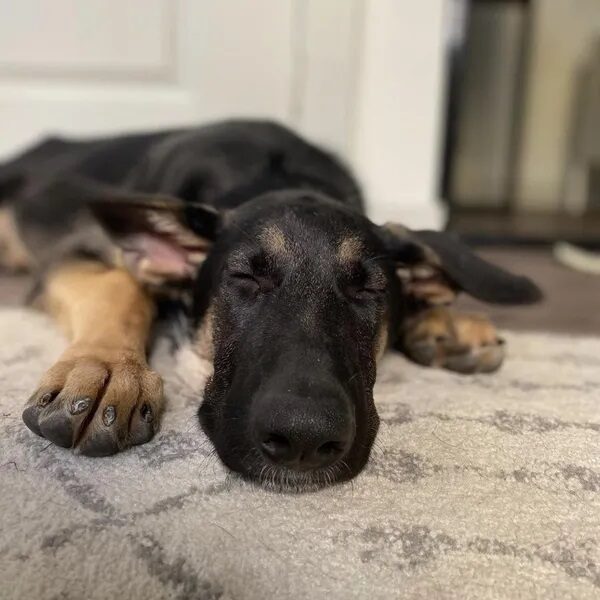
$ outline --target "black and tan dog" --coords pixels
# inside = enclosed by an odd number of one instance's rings
[[[372,395],[377,359],[388,346],[396,347],[421,364],[468,373],[494,371],[502,361],[505,348],[486,318],[456,314],[447,307],[460,289],[487,302],[528,303],[540,298],[535,284],[485,263],[449,234],[409,230],[399,226],[378,227],[364,216],[360,190],[352,176],[336,159],[275,123],[234,121],[193,129],[83,141],[47,140],[0,168],[3,266],[31,268],[37,276],[39,299],[70,335],[71,345],[44,377],[26,405],[22,418],[32,431],[61,446],[88,456],[108,455],[151,439],[157,428],[163,404],[161,379],[146,363],[151,327],[163,299],[177,300],[189,323],[189,333],[198,352],[212,359],[215,371],[206,386],[199,419],[225,465],[251,480],[280,483],[282,487],[307,488],[351,478],[365,466],[379,425]]]

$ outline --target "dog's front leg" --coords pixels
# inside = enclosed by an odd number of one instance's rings
[[[45,283],[43,304],[65,329],[72,342],[55,365],[45,373],[37,389],[28,401],[23,414],[24,421],[31,430],[60,446],[76,449],[79,453],[90,456],[100,456],[113,454],[132,445],[144,443],[151,439],[157,427],[163,403],[162,381],[159,376],[147,367],[146,346],[154,313],[154,303],[129,273],[121,269],[109,268],[98,262],[83,261],[64,264],[49,274]]]

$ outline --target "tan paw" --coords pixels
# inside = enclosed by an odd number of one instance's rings
[[[88,350],[80,348],[71,348],[43,377],[38,388],[28,401],[23,413],[24,423],[35,433],[62,447],[71,448],[86,456],[105,456],[113,454],[133,445],[141,444],[150,440],[157,429],[163,402],[162,380],[157,374],[149,369],[143,359],[126,352]]]
[[[459,314],[444,308],[433,308],[418,314],[407,322],[403,338],[403,348],[406,354],[417,363],[429,366],[436,366],[462,373],[492,372],[498,369],[504,360],[505,352],[505,345],[491,322],[485,316]]]

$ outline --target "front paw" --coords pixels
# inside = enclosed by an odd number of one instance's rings
[[[71,448],[86,456],[109,456],[134,445],[145,443],[152,438],[157,429],[163,402],[162,380],[157,374],[149,369],[143,359],[131,355],[114,353],[110,356],[101,356],[96,352],[79,352],[68,354],[51,368],[43,377],[38,388],[28,401],[23,413],[23,419],[28,428],[37,434],[62,447]]]
[[[407,324],[403,340],[403,349],[409,358],[422,365],[439,367],[464,374],[477,373],[490,373],[496,371],[502,364],[506,351],[504,341],[499,337],[495,328],[487,318],[477,315],[465,315],[453,312],[445,308],[437,307],[420,313]]]

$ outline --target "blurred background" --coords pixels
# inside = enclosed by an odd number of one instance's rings
[[[564,300],[560,311],[572,319],[563,329],[590,328],[590,311],[581,311],[583,297],[600,297],[599,278],[573,277],[561,263],[589,273],[600,271],[597,255],[584,251],[600,247],[600,0],[0,0],[0,160],[44,134],[88,135],[189,125],[232,116],[268,117],[287,124],[342,156],[355,170],[366,191],[370,216],[377,222],[395,220],[413,227],[447,228],[482,246],[497,263],[519,266]],[[567,240],[579,247],[559,247],[552,255],[553,242]],[[528,325],[539,316],[524,312]]]
[[[600,240],[600,0],[461,1],[452,3],[451,14],[453,32],[448,65],[449,77],[447,110],[445,116],[445,153],[441,194],[450,208],[450,226],[478,237],[498,236],[503,239],[548,240],[566,238],[594,244]]]

